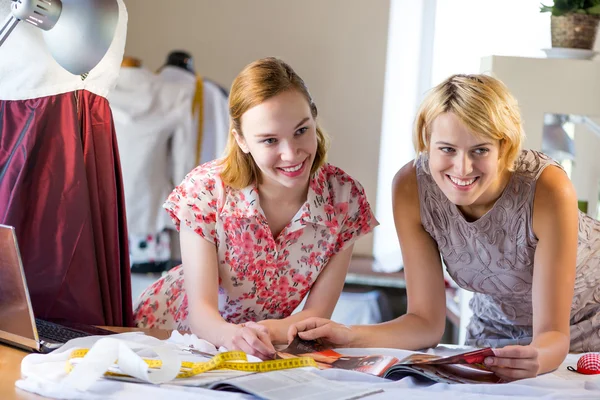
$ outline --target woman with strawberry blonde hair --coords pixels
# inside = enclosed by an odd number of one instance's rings
[[[230,94],[231,129],[225,157],[199,166],[189,173],[163,204],[180,231],[182,263],[147,289],[137,301],[134,316],[139,327],[189,330],[217,346],[241,350],[265,359],[274,353],[273,343],[285,343],[289,325],[308,317],[330,317],[342,289],[355,240],[371,231],[377,224],[361,185],[340,169],[326,163],[328,139],[317,123],[317,108],[302,79],[284,61],[266,57],[248,65],[234,80]],[[305,306],[298,314],[291,315],[310,290]]]

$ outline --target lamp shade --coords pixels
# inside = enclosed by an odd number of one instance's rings
[[[87,73],[97,65],[104,56],[111,45],[118,21],[119,11],[117,0],[22,0],[13,3],[12,13],[18,20],[23,20],[44,30],[43,35],[48,49],[55,60],[64,68],[73,74],[78,75]]]
[[[53,57],[63,68],[76,75],[87,73],[97,65],[106,53],[112,41],[118,20],[118,5],[116,0],[62,0],[63,8],[59,20],[51,30],[44,32],[44,38]]]

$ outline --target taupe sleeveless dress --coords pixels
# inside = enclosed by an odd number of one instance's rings
[[[504,191],[491,210],[476,221],[468,222],[456,206],[450,202],[427,172],[426,160],[422,159],[417,164],[417,177],[419,192],[421,220],[425,229],[437,243],[447,270],[456,283],[464,289],[474,292],[470,305],[473,311],[473,316],[467,328],[467,345],[500,347],[511,344],[529,344],[532,339],[532,281],[535,252],[538,240],[533,231],[532,217],[536,181],[546,167],[550,165],[561,166],[544,154],[533,151],[523,151],[516,163],[516,169]],[[571,308],[571,352],[600,351],[600,222],[580,213],[575,292]]]

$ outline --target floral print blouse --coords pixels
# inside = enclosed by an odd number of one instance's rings
[[[219,309],[222,316],[227,322],[238,323],[251,320],[277,319],[289,316],[303,299],[332,256],[351,245],[360,237],[370,232],[378,224],[372,212],[362,186],[339,168],[326,164],[313,174],[309,186],[307,200],[288,224],[277,237],[273,237],[259,202],[257,187],[253,185],[240,190],[226,186],[219,177],[221,168],[219,159],[196,167],[170,195],[164,205],[179,230],[181,222],[185,224],[205,239],[215,244],[218,252],[219,272]]]

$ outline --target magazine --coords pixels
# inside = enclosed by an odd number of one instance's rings
[[[196,387],[221,391],[234,392],[249,394],[264,400],[291,400],[290,393],[294,393],[293,400],[310,400],[321,397],[330,400],[348,400],[357,399],[382,392],[382,389],[356,385],[346,382],[337,382],[329,380],[312,372],[312,368],[293,368],[263,372],[249,372],[226,369],[220,369],[210,370],[187,378],[177,378],[161,385],[166,387],[173,386],[181,386]],[[106,376],[107,379],[137,383],[148,383],[145,380],[120,374],[124,373],[117,367],[112,367],[108,370],[116,374]]]
[[[355,386],[348,382],[337,382],[326,379],[307,370],[301,369],[289,369],[246,375],[209,385],[208,388],[215,390],[240,392],[250,394],[266,400],[311,400],[317,398],[325,398],[329,400],[349,400],[361,398],[384,391],[377,388],[370,388],[359,385]]]
[[[176,379],[165,384],[162,386],[181,386],[196,387],[220,391],[235,392],[249,394],[264,400],[290,400],[290,393],[294,393],[293,400],[311,400],[320,396],[329,400],[348,400],[357,399],[382,392],[380,388],[370,388],[363,386],[354,386],[346,382],[337,382],[326,379],[306,369],[300,368],[296,369],[278,370],[260,373],[229,370],[220,370],[208,371],[189,378]],[[144,381],[130,376],[107,376],[108,379],[136,383],[143,383]]]
[[[343,355],[333,350],[321,341],[306,341],[297,337],[287,348],[276,353],[276,358],[309,357],[314,358],[320,369],[337,368],[362,372],[393,380],[398,380],[408,376],[412,376],[420,380],[431,382],[456,383],[502,383],[503,381],[492,372],[486,368],[483,362],[485,357],[495,355],[490,347],[458,354],[448,357],[442,357],[431,354],[421,353],[414,353],[402,359],[387,355],[375,355],[355,356]]]

